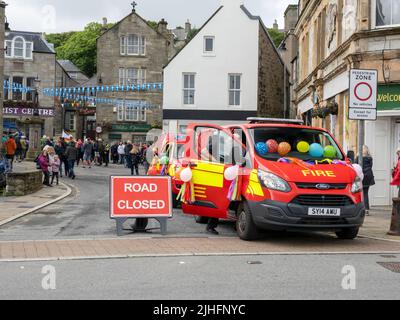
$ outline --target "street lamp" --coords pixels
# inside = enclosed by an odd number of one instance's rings
[[[11,29],[10,30],[9,23],[7,17],[5,17],[5,37],[8,37],[10,33]]]
[[[34,106],[34,110],[33,115],[36,117],[40,116],[39,115],[39,109],[38,111],[39,103],[39,89],[41,81],[37,76],[34,80],[34,89],[35,93]]]

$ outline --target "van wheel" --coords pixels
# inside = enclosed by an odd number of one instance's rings
[[[238,218],[236,224],[236,230],[239,237],[243,240],[248,241],[257,240],[260,236],[260,234],[255,224],[254,223],[250,209],[246,201],[239,206],[238,211]]]
[[[196,223],[201,224],[208,224],[209,218],[200,216],[195,216],[195,219]]]
[[[346,240],[352,240],[356,238],[357,238],[359,232],[359,228],[346,228],[348,229],[343,229],[340,231],[336,232],[336,234],[339,239]]]

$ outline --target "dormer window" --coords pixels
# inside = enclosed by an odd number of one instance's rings
[[[22,37],[17,36],[19,37],[16,37],[12,40],[6,40],[5,43],[6,49],[7,47],[6,53],[6,57],[9,58],[28,59],[32,59],[33,57],[33,44],[32,42],[28,42]]]

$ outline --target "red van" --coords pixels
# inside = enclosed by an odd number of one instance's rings
[[[199,123],[189,124],[183,157],[180,163],[191,168],[192,173],[193,199],[182,204],[183,213],[191,215],[235,220],[239,237],[244,240],[258,239],[261,230],[299,230],[334,231],[340,239],[355,239],[365,219],[365,207],[363,202],[362,181],[339,145],[328,131],[323,129],[304,126],[302,121],[256,118],[251,118],[247,124],[233,125],[224,127]],[[234,166],[238,167],[239,175],[234,181],[227,180],[226,171]],[[235,198],[232,200],[232,188],[236,188]]]

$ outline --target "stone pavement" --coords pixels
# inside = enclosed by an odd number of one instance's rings
[[[293,254],[400,254],[400,241],[396,242],[367,239],[359,239],[352,241],[342,241],[328,235],[298,235],[294,234],[277,237],[270,236],[265,240],[253,242],[245,242],[235,237],[223,238],[214,237],[210,238],[129,238],[94,240],[69,240],[0,242],[0,262],[15,261],[38,260],[46,261],[53,260],[120,258],[174,256],[252,255]]]
[[[54,187],[45,187],[34,194],[18,197],[0,197],[0,226],[1,226],[29,214],[47,206],[61,200],[70,195],[72,191],[70,187],[62,183],[58,186],[54,185]],[[35,169],[35,164],[32,162],[27,162],[14,163],[14,172],[22,172]]]
[[[390,236],[386,233],[388,233],[390,229],[392,212],[392,208],[388,207],[373,207],[371,211],[371,215],[366,217],[365,222],[363,226],[360,231],[360,236],[364,236],[373,238],[377,238],[391,240],[400,240],[400,237]]]

